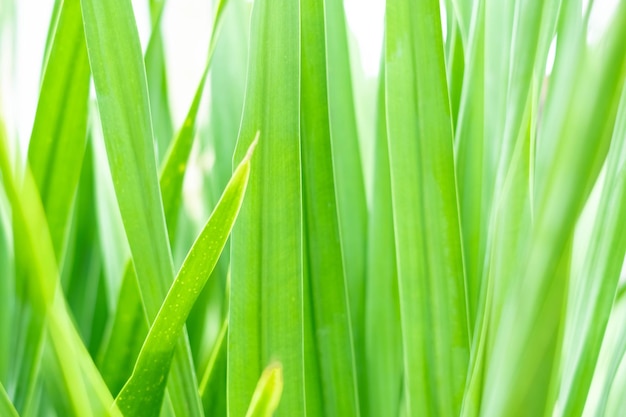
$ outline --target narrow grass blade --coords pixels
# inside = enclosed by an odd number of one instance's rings
[[[13,405],[10,400],[2,383],[0,383],[0,415],[8,417],[19,417],[19,416]]]
[[[310,305],[311,315],[305,320],[312,320],[312,339],[305,338],[305,343],[312,343],[314,347],[312,354],[317,356],[319,378],[307,372],[306,385],[321,393],[321,399],[307,394],[307,407],[317,407],[327,416],[358,415],[358,400],[346,279],[342,251],[333,162],[332,137],[337,141],[351,139],[356,142],[356,136],[332,136],[329,93],[330,79],[321,69],[327,66],[326,51],[319,46],[330,44],[326,40],[324,1],[314,0],[301,0],[301,136],[303,207],[306,273],[304,293]],[[351,277],[363,284],[363,271]],[[348,155],[346,151],[337,156],[336,161]],[[356,249],[363,246],[365,239],[361,239]],[[354,260],[363,262],[363,254]],[[355,181],[360,181],[360,167]],[[319,388],[313,388],[313,384],[319,384]],[[316,401],[320,401],[320,405],[312,405]],[[315,359],[309,355],[307,359]]]
[[[148,331],[148,326],[141,301],[141,296],[137,284],[134,269],[129,263],[124,275],[117,302],[118,307],[115,313],[109,333],[97,357],[97,363],[102,375],[113,395],[117,395],[131,374],[132,369]]]
[[[393,212],[391,192],[391,182],[387,134],[384,86],[385,71],[382,64],[378,102],[378,121],[375,154],[373,208],[371,213],[368,240],[368,256],[366,286],[365,326],[367,330],[365,340],[365,354],[367,374],[366,391],[360,390],[360,396],[367,401],[366,409],[361,411],[364,416],[378,416],[383,415],[398,416],[400,411],[400,401],[402,385],[403,362],[398,285],[398,281],[393,223]]]
[[[18,329],[15,325],[18,315],[15,303],[15,271],[13,247],[12,243],[13,239],[10,217],[9,205],[3,187],[0,190],[0,340],[4,341],[0,346],[0,382],[7,384],[9,380],[9,375],[12,374],[11,370],[15,365],[16,359],[13,350],[11,340],[17,339]]]
[[[152,30],[144,58],[146,73],[147,86],[149,94],[151,112],[157,158],[160,162],[168,148],[174,132],[169,102],[170,98],[163,38],[161,27],[163,12],[166,0],[149,0]]]
[[[80,4],[80,0],[67,0],[62,3],[58,24],[53,36],[50,55],[46,66],[29,148],[28,159],[44,205],[57,260],[61,261],[68,233],[70,215],[79,180],[86,141],[90,71],[84,35]]]
[[[485,376],[485,387],[482,412],[485,416],[524,415],[524,405],[528,402],[547,407],[537,395],[545,396],[551,381],[540,378],[547,364],[559,359],[554,350],[563,321],[564,288],[568,286],[568,277],[559,278],[558,270],[570,247],[575,224],[603,163],[610,143],[620,96],[626,74],[625,45],[622,41],[626,35],[626,4],[619,5],[603,39],[601,48],[587,43],[587,28],[577,23],[581,9],[574,2],[566,5],[563,20],[573,31],[557,52],[552,85],[548,93],[537,140],[535,187],[533,191],[533,223],[528,232],[528,242],[515,260],[513,285],[507,293]],[[524,363],[524,366],[506,366],[512,363]],[[571,85],[581,86],[572,91]]]
[[[115,400],[125,416],[138,416],[148,414],[158,414],[162,402],[170,366],[174,351],[188,315],[199,294],[210,275],[226,242],[239,211],[247,185],[250,169],[250,159],[257,141],[253,141],[247,155],[236,170],[219,203],[189,253],[169,291],[151,327],[137,360],[132,375]]]
[[[160,185],[170,241],[176,236],[176,225],[181,202],[183,182],[187,165],[194,141],[196,129],[196,121],[205,86],[213,58],[220,28],[221,28],[224,12],[229,0],[220,0],[216,9],[207,60],[205,67],[183,125],[167,152],[160,176]]]
[[[246,415],[246,417],[272,417],[279,404],[281,397],[284,383],[283,378],[283,370],[280,363],[273,363],[268,366],[263,373],[260,378],[256,388]]]
[[[300,128],[300,23],[299,2],[258,0],[254,2],[252,13],[250,54],[248,64],[248,80],[243,118],[234,158],[235,162],[242,159],[255,132],[261,131],[261,141],[253,159],[247,196],[232,235],[231,267],[232,272],[229,314],[228,367],[228,413],[233,416],[245,415],[259,377],[265,364],[275,360],[281,362],[284,370],[285,390],[276,415],[297,417],[305,414],[303,339],[303,279],[302,208]]]
[[[113,400],[95,367],[71,320],[59,286],[58,275],[54,251],[48,230],[42,204],[33,178],[27,166],[22,183],[19,189],[11,165],[4,130],[4,126],[0,126],[0,170],[8,198],[11,203],[14,220],[14,229],[21,237],[16,248],[24,258],[30,259],[31,264],[28,270],[28,277],[32,290],[29,294],[29,303],[36,307],[36,312],[47,320],[48,327],[56,356],[61,368],[66,386],[65,392],[69,395],[75,413],[87,415],[107,409]]]
[[[151,322],[156,315],[174,275],[173,266],[162,201],[158,182],[144,65],[132,8],[128,0],[110,0],[104,1],[82,0],[82,7],[88,51],[95,84],[108,158],[118,202],[130,248],[147,317]],[[170,392],[175,410],[191,416],[202,415],[201,403],[196,389],[197,385],[186,337],[181,336],[177,356],[173,365],[174,389]]]
[[[42,200],[57,262],[61,265],[71,224],[70,217],[81,169],[86,140],[89,84],[90,73],[79,1],[71,0],[57,3],[49,28],[48,49],[37,109],[28,152],[28,160]],[[21,375],[36,376],[42,350],[36,346],[44,344],[43,321],[34,317],[29,325],[28,343],[36,348],[28,351],[19,367]],[[18,394],[16,404],[21,408],[23,397],[28,403],[38,381],[38,377],[28,378],[18,391],[27,393],[25,398]]]
[[[173,277],[173,270],[157,177],[157,172],[152,141],[152,132],[144,69],[132,9],[126,0],[114,0],[98,2],[83,0],[82,4],[89,57],[94,78],[111,172],[133,258],[149,317],[154,317]]]
[[[464,81],[460,99],[459,112],[455,126],[455,140],[456,170],[458,178],[459,209],[463,243],[468,309],[468,319],[473,337],[477,319],[482,281],[483,258],[487,239],[489,205],[486,196],[492,180],[491,171],[487,170],[487,162],[484,155],[488,146],[488,139],[485,133],[485,64],[485,1],[475,1],[474,8],[466,53],[467,61],[464,72]]]
[[[109,335],[99,355],[99,363],[103,368],[103,375],[113,393],[117,394],[130,374],[148,329],[145,319],[136,275],[133,264],[128,260],[125,267],[120,290],[120,297]],[[159,182],[170,243],[172,243],[175,236],[179,210],[182,202],[181,195],[184,178],[188,161],[194,141],[198,113],[217,38],[227,0],[220,2],[215,15],[211,44],[206,66],[197,88],[184,123],[167,152],[159,178]]]
[[[623,391],[619,389],[619,373],[623,374],[624,360],[626,353],[626,332],[623,324],[626,317],[626,287],[622,287],[617,292],[610,316],[603,339],[589,394],[586,398],[583,415],[584,417],[614,415],[620,415],[614,411],[622,409],[612,407],[623,402]]]
[[[343,1],[325,0],[323,4],[325,39],[320,36],[313,48],[325,47],[325,64],[319,63],[314,73],[323,73],[322,67],[326,69],[326,81],[331,143],[333,158],[331,170],[334,174],[334,184],[345,275],[347,281],[355,360],[357,375],[360,388],[364,383],[364,326],[365,280],[367,228],[367,207],[361,155],[354,102],[353,80],[351,74],[350,51],[348,45],[348,32]],[[308,96],[303,94],[303,101],[309,101]]]
[[[391,173],[391,184],[404,358],[404,385],[406,392],[407,416],[437,415],[444,416],[459,415],[469,355],[469,340],[464,285],[464,278],[453,152],[452,122],[448,97],[439,8],[439,2],[434,0],[415,2],[400,0],[389,0],[386,10],[385,55],[385,83],[387,127]]]
[[[81,175],[74,204],[72,223],[68,240],[61,280],[68,303],[74,315],[77,327],[90,352],[97,350],[104,330],[104,323],[108,315],[108,292],[100,285],[106,282],[103,275],[98,233],[97,228],[93,226],[97,221],[94,184],[93,155],[90,148],[86,153],[83,161]]]
[[[225,319],[205,370],[199,387],[199,391],[202,398],[204,409],[206,415],[227,415],[226,399],[227,395],[225,387],[227,366],[227,345],[228,323]]]
[[[583,269],[575,272],[568,304],[568,320],[565,339],[561,355],[563,374],[557,408],[557,415],[580,415],[583,410],[600,350],[601,343],[611,311],[611,307],[617,288],[624,257],[626,253],[626,225],[623,220],[626,215],[626,90],[623,90],[612,142],[607,159],[606,178],[592,234],[589,240]]]
[[[249,34],[250,12],[252,5],[245,0],[229,0],[229,11],[224,14],[223,27],[215,43],[215,53],[210,73],[210,96],[211,104],[210,108],[209,137],[206,144],[202,143],[204,149],[211,149],[215,154],[215,164],[209,175],[204,178],[210,184],[211,194],[215,203],[233,172],[232,158],[241,121],[245,92]]]

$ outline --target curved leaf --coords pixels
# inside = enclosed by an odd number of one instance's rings
[[[213,213],[188,254],[159,311],[150,329],[140,353],[131,376],[115,400],[125,416],[157,415],[160,410],[169,370],[175,347],[191,309],[212,271],[226,242],[239,211],[247,185],[250,169],[250,160],[256,143],[256,139],[252,144],[246,156],[236,170]]]

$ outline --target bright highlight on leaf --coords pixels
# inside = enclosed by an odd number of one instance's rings
[[[278,406],[283,389],[283,369],[281,363],[272,363],[264,371],[259,380],[253,395],[250,405],[245,417],[271,417]]]

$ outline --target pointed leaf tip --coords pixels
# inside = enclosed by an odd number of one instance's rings
[[[260,131],[257,131],[254,139],[250,145],[248,149],[244,158],[244,161],[249,161],[252,157],[257,146],[260,135]]]
[[[283,387],[283,368],[281,362],[275,361],[266,367],[259,380],[253,395],[246,417],[269,417],[273,415],[279,404],[281,398]]]

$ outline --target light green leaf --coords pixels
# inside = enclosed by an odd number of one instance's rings
[[[326,69],[326,83],[331,142],[333,158],[330,170],[334,175],[334,184],[345,275],[347,282],[354,344],[355,364],[360,388],[364,385],[364,323],[366,248],[368,223],[364,180],[354,101],[353,83],[351,74],[350,51],[348,47],[346,20],[343,1],[331,0],[323,0],[325,39],[320,36],[310,48],[321,49],[321,44],[325,46],[325,63],[318,62],[315,73],[323,74],[322,68]],[[304,16],[303,25],[312,18]],[[309,97],[303,94],[302,101],[309,101]],[[319,0],[315,3],[323,3]]]
[[[166,59],[164,48],[164,41],[161,28],[161,23],[166,0],[149,0],[152,29],[150,37],[145,53],[144,59],[146,70],[146,76],[149,95],[156,149],[157,160],[161,161],[172,139],[174,130],[172,120],[169,101],[170,97],[167,75]]]
[[[0,339],[6,342],[0,344],[0,382],[7,383],[11,368],[16,361],[15,355],[13,355],[13,344],[7,341],[13,340],[17,337],[18,330],[14,318],[18,316],[15,300],[15,272],[12,229],[9,210],[10,206],[7,200],[3,187],[0,187]]]
[[[170,241],[172,241],[176,233],[176,227],[181,201],[182,187],[188,161],[194,141],[196,128],[196,121],[207,78],[215,50],[217,40],[223,17],[224,9],[229,0],[220,0],[215,13],[207,61],[205,67],[183,125],[167,152],[160,176],[160,185]]]
[[[305,270],[304,289],[305,303],[311,303],[305,310],[305,320],[310,320],[312,338],[305,334],[305,344],[313,344],[306,359],[313,362],[307,365],[306,381],[307,395],[307,414],[315,414],[314,410],[328,416],[358,415],[358,399],[356,385],[356,374],[348,305],[347,283],[342,253],[339,216],[333,167],[333,155],[332,140],[345,141],[350,138],[356,142],[356,135],[332,136],[329,93],[330,79],[325,72],[318,70],[327,66],[326,50],[320,46],[334,42],[327,38],[323,0],[301,0],[301,137]],[[358,148],[349,153],[344,147],[334,160],[338,160],[347,155],[358,155]],[[353,278],[363,286],[363,272],[354,272]],[[364,246],[364,238],[359,243],[350,247],[356,250]],[[355,260],[362,263],[364,257],[361,253]],[[360,181],[360,169],[355,180]]]
[[[0,170],[7,195],[12,207],[15,233],[22,237],[17,241],[16,252],[20,250],[22,259],[29,259],[28,278],[31,290],[28,294],[28,300],[37,315],[46,320],[53,347],[62,372],[66,390],[70,398],[73,410],[77,414],[88,415],[101,412],[109,407],[113,400],[95,367],[69,315],[60,287],[54,251],[41,201],[32,175],[27,165],[20,188],[10,162],[4,126],[0,124]],[[112,414],[116,414],[116,409],[111,409]]]
[[[615,296],[626,249],[626,207],[626,89],[623,90],[611,146],[607,159],[606,176],[593,230],[586,249],[586,254],[582,270],[575,271],[568,306],[568,319],[562,355],[563,380],[560,387],[559,404],[555,415],[580,415],[583,410],[600,350],[601,343],[611,312],[612,302]]]
[[[235,171],[220,201],[190,251],[168,293],[149,331],[134,368],[132,375],[116,398],[116,402],[126,416],[155,415],[160,411],[170,366],[174,351],[188,315],[199,294],[209,277],[227,240],[242,203],[248,180],[250,169],[250,160],[257,142],[254,140],[246,156]]]
[[[227,411],[226,402],[226,389],[225,385],[227,366],[227,344],[228,324],[227,320],[224,320],[209,360],[205,370],[199,387],[199,391],[203,401],[204,410],[206,415],[226,415]]]
[[[136,275],[133,264],[128,260],[123,274],[118,305],[108,338],[100,352],[98,362],[102,368],[103,375],[113,393],[117,394],[130,375],[130,371],[136,359],[148,329],[145,319]],[[215,15],[213,30],[206,67],[201,77],[184,123],[169,149],[160,173],[159,181],[170,243],[172,243],[175,236],[179,210],[182,202],[181,195],[184,178],[188,161],[194,141],[197,116],[213,54],[227,0],[222,0]]]
[[[284,383],[283,378],[283,369],[281,363],[272,363],[263,372],[255,390],[249,407],[245,417],[269,417],[273,416],[275,411],[279,404],[281,397]]]
[[[563,303],[569,277],[559,273],[562,263],[567,257],[575,224],[603,163],[609,146],[620,95],[626,74],[626,46],[622,40],[626,35],[626,3],[620,3],[602,40],[602,48],[587,43],[587,27],[578,23],[580,12],[579,4],[566,2],[562,18],[570,32],[557,51],[552,83],[548,92],[537,139],[536,158],[536,176],[532,195],[533,223],[524,229],[528,239],[513,262],[513,284],[506,293],[485,375],[485,383],[481,413],[487,416],[523,415],[526,410],[523,404],[532,403],[535,408],[546,409],[545,395],[550,386],[550,379],[542,377],[555,359],[555,344],[559,342],[559,329],[563,324]],[[524,366],[509,366],[512,362]]]
[[[46,66],[30,143],[28,158],[34,178],[38,187],[47,218],[53,245],[58,263],[62,259],[70,222],[70,216],[81,170],[86,141],[90,71],[86,48],[79,0],[65,0],[62,5],[59,20],[52,41],[50,55]]]
[[[401,329],[395,242],[394,237],[390,171],[386,119],[386,112],[384,88],[385,68],[382,64],[378,101],[378,121],[375,152],[373,209],[370,218],[368,241],[368,259],[366,281],[366,300],[365,321],[366,329],[365,348],[367,376],[366,390],[360,390],[361,397],[367,401],[367,409],[362,411],[363,415],[377,416],[382,415],[399,416],[402,385],[403,362]]]
[[[444,60],[439,5],[437,0],[414,2],[403,0],[388,0],[386,11],[385,53],[385,83],[387,127],[391,178],[391,184],[404,358],[404,380],[407,414],[411,416],[435,415],[442,416],[459,415],[469,355],[469,342],[464,285],[464,278],[453,152],[453,136]]]
[[[243,118],[234,158],[235,162],[242,159],[255,132],[260,131],[263,137],[253,159],[247,195],[232,237],[231,266],[232,270],[229,312],[228,368],[228,411],[231,416],[244,416],[265,363],[280,361],[284,368],[285,391],[276,415],[296,417],[305,415],[303,323],[303,258],[300,126],[300,23],[299,2],[256,0],[252,11],[250,56],[248,62],[248,81]]]
[[[104,1],[82,0],[82,6],[88,52],[95,84],[108,158],[118,202],[130,248],[145,310],[149,321],[153,321],[174,277],[173,265],[158,181],[144,64],[131,4],[126,0],[108,0]],[[178,350],[173,366],[171,397],[175,410],[190,416],[202,415],[201,403],[196,389],[197,385],[185,332],[179,339]]]
[[[8,396],[2,383],[0,383],[0,415],[8,417],[19,417],[19,415],[15,409]]]
[[[626,331],[624,331],[624,321],[626,317],[626,286],[617,291],[610,315],[602,342],[598,359],[591,384],[582,415],[586,417],[619,415],[616,411],[621,408],[612,408],[623,402],[623,390],[619,389],[623,379],[626,350]]]

